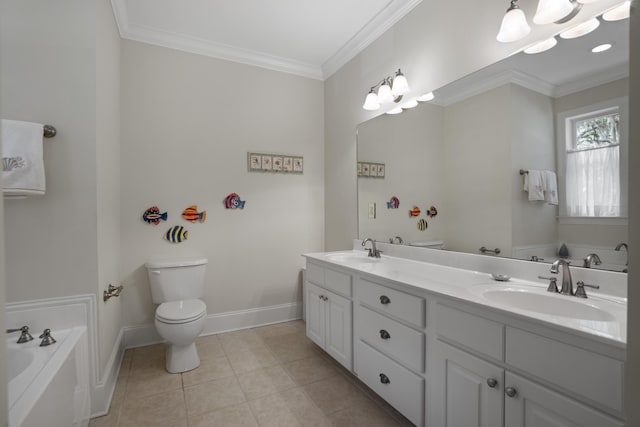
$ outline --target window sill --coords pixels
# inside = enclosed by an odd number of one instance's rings
[[[564,225],[595,225],[618,226],[628,226],[628,217],[580,217],[558,216],[559,224]]]

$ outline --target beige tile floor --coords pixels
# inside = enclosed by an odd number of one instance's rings
[[[199,338],[196,342],[202,363],[196,370],[179,374],[170,374],[165,371],[164,345],[160,344],[125,351],[109,414],[93,419],[88,426],[160,426],[164,427],[253,426],[287,427],[292,426],[361,426],[365,427],[406,426],[411,424],[305,336],[305,325],[301,320]]]

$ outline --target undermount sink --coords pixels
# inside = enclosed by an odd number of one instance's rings
[[[502,288],[492,286],[480,286],[474,289],[474,293],[491,302],[522,310],[554,316],[592,321],[605,322],[615,321],[616,317],[588,299],[580,299],[575,297],[549,293],[541,289],[524,286],[510,286]]]
[[[346,252],[332,253],[325,255],[326,259],[330,261],[342,263],[347,263],[366,264],[380,262],[380,258],[367,257],[367,252],[363,251],[362,253],[358,252]]]

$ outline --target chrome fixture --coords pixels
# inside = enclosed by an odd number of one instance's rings
[[[121,285],[116,287],[110,284],[108,286],[108,290],[103,291],[103,301],[105,302],[112,297],[118,297],[122,291],[123,289],[123,285]]]
[[[544,261],[544,258],[541,258],[535,255],[533,255],[532,257],[531,255],[530,261],[536,262],[543,261]]]
[[[38,337],[42,339],[42,340],[40,344],[41,348],[43,346],[48,346],[55,343],[56,341],[51,335],[51,331],[48,327],[47,329],[44,329],[43,333]]]
[[[17,341],[19,344],[28,342],[34,339],[32,335],[29,332],[29,327],[25,325],[20,328],[14,329],[7,329],[6,332],[7,334],[15,332],[21,332],[20,336]]]
[[[376,247],[376,242],[374,239],[368,238],[362,242],[362,246],[365,247],[365,250],[368,250],[368,256],[371,257],[379,258],[382,256],[380,255],[382,251],[379,251]],[[371,242],[371,248],[366,248],[366,244],[367,242]]]
[[[600,265],[603,263],[598,255],[594,253],[590,253],[584,258],[583,267],[586,268],[591,268],[591,264],[593,263],[596,265]]]
[[[557,278],[555,277],[550,277],[538,276],[539,279],[543,279],[548,280],[550,281],[547,290],[549,292],[558,293],[560,292],[557,286]]]
[[[551,265],[550,272],[554,274],[559,274],[559,267],[562,266],[562,284],[561,288],[560,293],[564,295],[574,295],[573,284],[569,267],[571,263],[563,259],[558,259]]]
[[[363,109],[368,110],[378,110],[382,104],[398,103],[402,100],[403,96],[409,93],[410,89],[406,78],[399,68],[394,77],[389,76],[383,79],[372,87],[366,97]]]
[[[586,292],[584,288],[585,286],[588,287],[595,289],[599,289],[601,287],[598,285],[594,285],[586,284],[582,281],[578,281],[577,283],[577,287],[574,295],[577,297],[582,298],[587,298],[587,296]]]
[[[625,265],[626,266],[628,266],[628,247],[627,243],[620,243],[615,247],[615,251],[619,251],[623,248],[624,248],[627,254]]]
[[[404,242],[402,238],[403,237],[397,236],[394,237],[389,239],[389,243],[395,243],[397,240],[398,244],[403,244]]]
[[[46,138],[50,138],[54,137],[57,133],[57,131],[55,127],[51,125],[46,124],[44,125],[43,126],[43,136]]]
[[[498,248],[493,249],[489,249],[484,246],[483,245],[480,249],[479,247],[479,251],[483,253],[492,253],[496,255],[500,254],[501,250]]]

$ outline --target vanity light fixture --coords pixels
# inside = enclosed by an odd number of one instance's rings
[[[383,104],[398,103],[402,100],[403,96],[409,93],[410,89],[406,78],[399,68],[392,79],[390,76],[383,79],[371,88],[365,99],[363,106],[363,109],[368,110],[378,110]]]
[[[600,25],[600,21],[596,17],[568,29],[564,31],[559,34],[561,38],[566,39],[571,39],[583,36],[595,30]]]
[[[520,40],[530,33],[531,29],[527,22],[525,14],[517,4],[517,0],[511,0],[510,5],[505,14],[498,34],[496,38],[499,42],[505,43]]]
[[[414,99],[411,100],[405,103],[400,107],[403,109],[410,109],[415,107],[418,105],[418,101]]]
[[[612,44],[608,43],[604,43],[606,44],[602,44],[595,47],[591,50],[594,53],[598,53],[603,52],[609,50],[612,46]]]
[[[524,52],[527,54],[535,54],[543,52],[548,50],[554,47],[557,43],[556,37],[551,37],[525,49]]]
[[[630,14],[630,0],[625,1],[625,2],[611,10],[603,14],[602,18],[606,21],[615,21],[624,19],[629,18]]]
[[[418,97],[416,100],[420,102],[427,102],[433,100],[435,97],[433,93],[434,92],[428,92]]]
[[[533,18],[534,23],[540,25],[555,23],[559,24],[567,22],[575,17],[581,9],[583,3],[597,1],[599,0],[587,0],[583,1],[573,0],[539,0],[536,12]],[[531,30],[527,22],[525,14],[516,3],[519,0],[511,0],[510,5],[505,14],[498,34],[496,38],[500,42],[506,43],[513,42],[520,40],[527,36]]]
[[[403,112],[403,109],[401,107],[397,107],[393,109],[386,112],[386,114],[395,115],[395,114],[399,114]]]

